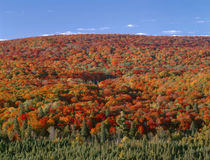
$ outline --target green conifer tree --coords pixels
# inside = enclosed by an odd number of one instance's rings
[[[106,114],[106,117],[110,116],[110,112],[109,109],[106,109],[105,116]]]
[[[198,105],[195,103],[193,106],[193,108],[194,112],[198,113],[199,112]]]
[[[22,125],[21,132],[21,138],[24,139],[25,137],[25,132],[27,128],[27,120],[24,120]]]
[[[68,124],[66,127],[65,125],[64,132],[64,136],[69,136],[70,134],[70,128]]]
[[[188,104],[186,107],[186,112],[189,112],[190,110],[190,106]]]
[[[19,115],[26,113],[25,112],[23,103],[22,102],[19,106],[20,110]]]
[[[81,131],[81,135],[85,138],[87,138],[89,135],[89,131],[86,124],[85,117],[83,120]]]
[[[29,112],[30,111],[29,106],[28,104],[25,104],[24,107],[25,112]]]
[[[42,118],[44,115],[43,109],[40,107],[39,112],[40,113],[38,113],[40,118]]]
[[[116,121],[118,125],[118,129],[120,133],[121,136],[127,136],[128,134],[129,129],[128,128],[125,122],[126,119],[125,118],[124,112],[122,110],[121,113],[119,117],[118,117]]]
[[[19,123],[17,119],[17,116],[14,120],[14,132],[18,134],[20,137],[20,130]]]
[[[103,143],[106,141],[108,135],[107,134],[107,130],[106,125],[103,121],[101,125],[100,136],[100,142]]]
[[[30,139],[31,137],[32,130],[31,125],[28,124],[27,129],[25,131],[25,138]]]
[[[192,121],[190,128],[191,134],[194,135],[196,131],[196,126],[194,121]]]
[[[134,138],[136,134],[137,129],[136,124],[137,123],[133,122],[132,121],[129,133],[130,138]]]

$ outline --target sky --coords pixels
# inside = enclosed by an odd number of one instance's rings
[[[0,40],[14,39],[19,38],[38,36],[44,36],[58,34],[125,34],[150,35],[184,36],[206,36],[210,35],[210,0],[0,0]]]

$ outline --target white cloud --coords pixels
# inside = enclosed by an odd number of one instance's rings
[[[206,34],[202,35],[198,35],[196,36],[201,36],[210,37],[210,35]]]
[[[128,24],[127,26],[128,28],[132,28],[136,27],[136,26],[132,24]]]
[[[77,28],[78,31],[95,31],[97,29],[95,28]]]
[[[67,32],[58,33],[62,35],[66,35],[77,34],[70,31],[65,31]]]
[[[8,39],[0,39],[0,41],[6,41]]]
[[[106,30],[111,29],[111,27],[100,27],[99,30]]]
[[[163,31],[164,34],[173,35],[173,36],[181,33],[181,31],[177,30],[166,30],[168,31]]]
[[[43,36],[49,36],[54,34],[42,34],[44,35],[40,35]]]
[[[194,17],[196,23],[201,23],[199,24],[204,23],[210,23],[210,18],[204,18],[197,16],[198,17]]]
[[[59,35],[67,35],[80,34],[84,34],[86,33],[76,32],[67,31],[65,32],[57,32],[53,34],[44,34],[40,36],[46,36]]]
[[[145,33],[143,33],[139,32],[141,33],[136,33],[136,35],[148,35]]]
[[[68,31],[66,32],[60,33],[58,34],[66,35],[79,34],[84,34],[86,33],[78,32],[74,32]]]
[[[197,21],[195,22],[197,23],[210,23],[210,20],[199,20]]]

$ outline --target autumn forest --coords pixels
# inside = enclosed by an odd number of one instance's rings
[[[100,157],[103,152],[107,159],[115,157],[122,159],[139,159],[143,157],[154,159],[150,156],[157,156],[156,159],[175,159],[180,157],[188,159],[185,150],[192,153],[192,159],[207,159],[210,153],[209,143],[210,137],[210,37],[181,37],[124,35],[112,34],[103,35],[91,34],[82,34],[80,35],[58,35],[18,39],[0,42],[0,158],[7,159],[12,159],[9,153],[10,151],[18,156],[9,144],[27,145],[44,138],[43,142],[48,146],[68,143],[74,147],[83,146],[84,154],[82,160],[86,156],[93,159],[97,159],[97,154],[89,150],[88,155],[85,151],[91,143],[102,146],[113,143],[114,148],[118,148],[115,154],[110,155],[115,149],[108,150],[108,146],[100,150]],[[148,150],[153,150],[150,144],[158,143],[162,148],[166,148],[164,141],[171,145],[176,142],[174,154],[157,155],[149,152],[134,154],[135,149],[127,152],[126,148],[134,148],[142,143],[148,145]],[[74,151],[70,154],[68,150],[74,150],[70,148],[62,151],[66,154],[59,155],[58,159],[73,157]],[[41,159],[56,159],[56,155],[47,155],[43,150]],[[182,148],[178,147],[187,144],[195,147]],[[27,154],[21,154],[21,158],[27,157]]]

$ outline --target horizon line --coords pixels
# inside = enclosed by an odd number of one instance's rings
[[[103,34],[99,33],[77,33],[79,34],[75,33],[77,34],[71,33],[73,34],[54,34],[44,35],[32,36],[20,37],[9,39],[3,39],[5,38],[0,39],[0,42],[8,41],[13,40],[25,39],[32,38],[44,37],[59,36],[65,36],[80,35],[126,35],[137,36],[156,37],[210,37],[210,35],[168,35],[162,34],[158,35],[148,34],[143,35],[142,33],[142,35],[134,34],[118,33],[101,33]]]

